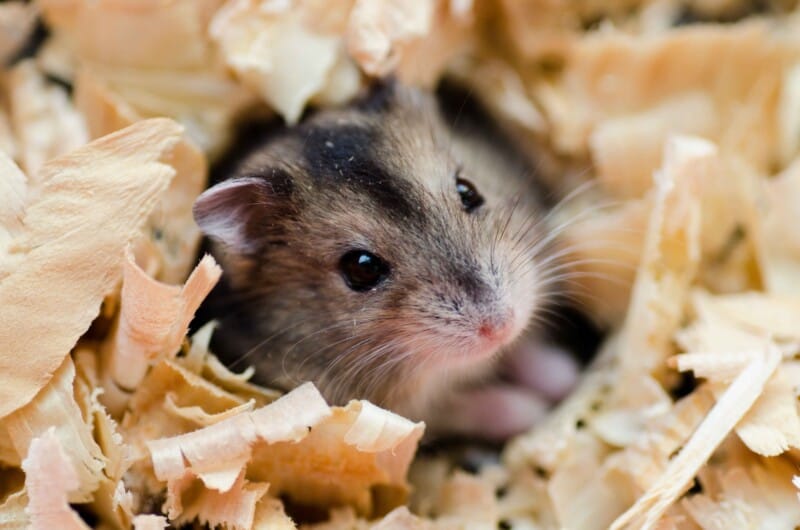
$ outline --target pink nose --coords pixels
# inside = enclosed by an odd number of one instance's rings
[[[514,316],[512,312],[502,317],[487,318],[482,320],[478,328],[478,335],[487,340],[494,341],[500,341],[506,339],[512,330],[513,326]]]

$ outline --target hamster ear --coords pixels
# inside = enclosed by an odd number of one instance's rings
[[[246,177],[224,181],[208,189],[199,196],[193,206],[194,219],[205,235],[237,251],[245,253],[257,249],[259,238],[264,236],[279,208],[279,197],[284,190],[278,189],[265,177]]]

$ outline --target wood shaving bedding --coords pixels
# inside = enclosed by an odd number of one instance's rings
[[[89,528],[68,503],[80,503],[101,528],[161,529],[180,524],[242,529],[297,528],[298,504],[325,517],[306,529],[617,528],[697,529],[794,528],[800,524],[800,417],[796,401],[800,384],[800,155],[799,6],[777,1],[754,17],[748,0],[708,1],[639,0],[555,2],[428,0],[397,2],[256,0],[150,1],[39,0],[31,4],[5,3],[0,10],[0,57],[14,54],[40,10],[52,33],[34,58],[9,66],[0,89],[0,483],[0,528]],[[217,156],[230,134],[231,119],[245,108],[262,107],[295,122],[309,104],[332,105],[351,99],[371,76],[393,71],[404,81],[430,87],[447,69],[470,81],[492,109],[508,116],[523,138],[545,143],[564,164],[563,185],[590,181],[556,211],[574,248],[589,311],[612,330],[578,388],[536,428],[506,444],[498,461],[470,474],[453,468],[452,456],[419,457],[408,473],[423,427],[361,400],[330,408],[310,384],[283,395],[247,382],[253,370],[231,373],[208,350],[213,323],[185,338],[192,314],[220,275],[216,265],[204,259],[190,275],[199,238],[191,217],[191,202],[206,184],[208,160]],[[73,82],[72,98],[46,76]],[[695,384],[680,387],[680,372],[693,372]]]

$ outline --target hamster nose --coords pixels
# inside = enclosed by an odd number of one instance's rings
[[[478,335],[487,340],[494,342],[500,342],[506,340],[512,331],[514,326],[514,314],[512,310],[502,315],[497,315],[483,319],[478,326]]]

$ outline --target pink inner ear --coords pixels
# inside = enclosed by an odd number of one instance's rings
[[[243,178],[225,181],[216,185],[202,193],[195,202],[193,208],[194,219],[204,234],[225,245],[239,251],[246,251],[251,249],[254,243],[248,236],[248,224],[252,223],[259,210],[268,206],[268,185],[260,178]]]

